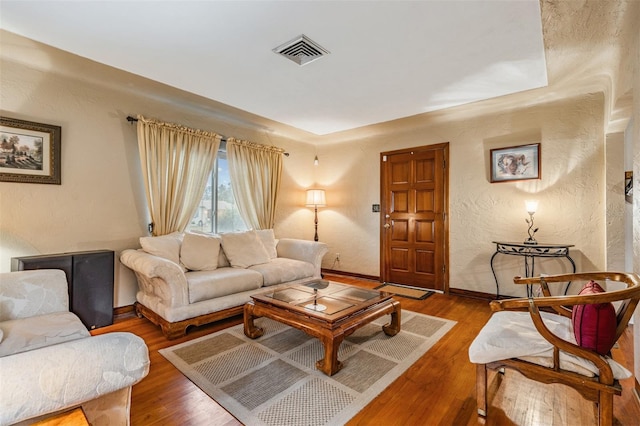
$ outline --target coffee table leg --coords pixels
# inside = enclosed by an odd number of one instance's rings
[[[345,337],[343,333],[338,334],[340,335],[330,336],[323,336],[320,340],[324,347],[324,358],[316,362],[316,368],[329,376],[333,375],[342,369],[343,365],[338,359],[338,351],[341,344]]]
[[[393,310],[390,315],[391,315],[391,323],[387,324],[382,327],[386,335],[390,336],[394,336],[400,331],[401,315],[401,306],[399,301],[392,300]]]
[[[264,329],[254,326],[254,319],[253,312],[255,306],[253,302],[249,302],[244,305],[244,334],[248,337],[254,339],[259,337],[264,334]]]

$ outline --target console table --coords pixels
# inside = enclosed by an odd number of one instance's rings
[[[535,264],[535,258],[554,258],[564,257],[571,263],[574,274],[576,271],[576,266],[574,261],[569,255],[569,248],[575,246],[571,244],[545,244],[541,243],[535,244],[529,244],[513,242],[505,242],[493,241],[496,246],[496,251],[492,256],[490,262],[491,269],[496,283],[496,298],[499,298],[499,284],[493,265],[495,257],[499,254],[518,256],[524,257],[525,271],[525,277],[530,277],[534,276]],[[532,290],[531,286],[527,286],[527,296],[532,297]],[[565,288],[565,295],[569,287],[570,281]]]

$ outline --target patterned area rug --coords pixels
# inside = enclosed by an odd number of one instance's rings
[[[265,330],[265,334],[254,341],[244,336],[242,324],[181,344],[160,350],[161,354],[201,389],[246,425],[333,425],[344,424],[415,362],[455,325],[455,321],[438,318],[402,310],[401,332],[392,337],[386,336],[381,328],[390,318],[385,316],[359,329],[342,343],[337,357],[345,364],[342,370],[330,377],[315,369],[315,362],[324,356],[320,341],[298,330],[266,318],[258,318],[254,323]]]

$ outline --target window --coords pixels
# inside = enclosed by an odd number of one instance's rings
[[[214,233],[219,233],[243,231],[248,229],[245,224],[238,210],[233,194],[225,147],[223,142],[218,153],[215,165],[209,178],[199,206],[188,227],[187,230]]]

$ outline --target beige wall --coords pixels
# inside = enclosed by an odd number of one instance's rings
[[[314,158],[309,144],[295,144],[270,133],[260,126],[234,118],[200,98],[45,46],[0,30],[0,114],[7,117],[62,126],[62,185],[53,185],[0,182],[0,272],[10,271],[10,257],[98,249],[113,249],[118,253],[126,248],[139,247],[137,238],[147,234],[148,215],[141,178],[136,138],[136,127],[127,123],[126,116],[140,114],[257,142],[282,146],[292,154],[285,161],[285,176],[283,182],[283,205],[292,204],[293,208],[283,210],[282,219],[291,226],[281,231],[278,236],[309,237],[298,223],[305,224],[314,218],[309,210],[301,207],[303,190],[312,180],[310,167],[297,167],[296,163],[307,164],[301,157]],[[129,305],[135,301],[136,283],[132,272],[116,261],[115,280],[115,307]]]
[[[450,287],[491,293],[495,291],[495,284],[489,268],[489,260],[495,248],[491,241],[523,241],[526,237],[526,213],[524,201],[530,198],[539,199],[540,205],[534,221],[540,229],[536,236],[539,241],[575,244],[572,254],[579,270],[605,269],[604,134],[602,121],[603,99],[602,95],[591,95],[554,103],[454,121],[425,122],[423,127],[410,132],[370,138],[320,149],[317,182],[327,190],[328,207],[320,213],[320,235],[331,247],[324,264],[331,268],[336,251],[340,253],[341,261],[337,269],[364,274],[379,275],[379,214],[371,212],[371,203],[379,203],[379,152],[445,142],[450,144]],[[490,148],[541,142],[542,180],[493,184],[489,182],[488,156]],[[521,259],[498,257],[495,264],[505,289],[511,294],[519,293],[508,284],[515,274],[521,273]],[[544,273],[568,271],[568,261],[548,260],[543,263]]]
[[[304,207],[304,189],[313,186],[325,187],[329,206],[319,211],[319,235],[331,247],[322,267],[375,276],[379,275],[379,214],[371,212],[371,205],[379,202],[379,152],[445,142],[450,142],[450,287],[491,293],[496,290],[489,266],[493,240],[524,240],[526,233],[524,200],[533,197],[541,202],[535,217],[539,241],[570,243],[576,246],[572,253],[579,270],[605,269],[605,150],[603,122],[604,97],[598,94],[474,117],[442,114],[428,115],[409,131],[353,140],[348,143],[314,146],[289,140],[243,122],[220,117],[207,101],[3,32],[1,105],[2,115],[62,126],[62,186],[0,183],[0,229],[1,235],[0,270],[8,271],[11,256],[104,248],[116,250],[137,246],[138,237],[146,234],[147,217],[139,170],[135,130],[124,118],[137,113],[285,148],[291,155],[285,159],[282,193],[277,218],[276,234],[280,237],[313,238],[313,211]],[[488,153],[491,148],[518,145],[540,141],[542,156],[542,180],[492,184],[488,180]],[[116,307],[133,303],[136,286],[131,272],[116,264]],[[504,294],[521,294],[509,284],[513,275],[522,273],[520,258],[503,258],[495,260]],[[546,273],[568,271],[567,262],[549,259],[541,266]],[[313,167],[313,156],[317,154],[321,165]],[[333,263],[337,251],[341,254],[341,263]]]

